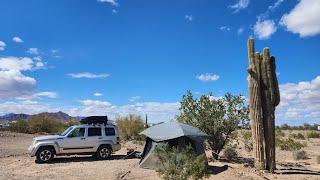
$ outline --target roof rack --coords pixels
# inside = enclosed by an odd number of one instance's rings
[[[90,116],[85,118],[84,118],[80,120],[80,123],[83,124],[88,124],[95,125],[102,124],[100,125],[104,124],[108,124],[108,117],[106,116]]]

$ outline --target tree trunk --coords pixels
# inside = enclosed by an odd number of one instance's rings
[[[249,115],[252,132],[253,142],[253,149],[255,161],[255,167],[259,170],[264,169],[264,150],[263,146],[264,138],[264,133],[262,115],[261,101],[260,82],[260,65],[261,63],[260,58],[260,54],[258,53],[255,54],[254,43],[253,39],[249,39],[248,42],[249,67],[248,69],[249,77],[248,76],[249,102],[250,113]]]
[[[275,57],[271,56],[268,48],[264,48],[262,57],[259,53],[254,54],[254,44],[253,39],[249,39],[248,42],[249,67],[248,69],[249,75],[248,79],[249,83],[249,95],[250,117],[252,133],[253,137],[255,165],[257,170],[267,169],[272,173],[276,170],[275,151],[275,107],[279,104],[280,100],[280,96],[277,77],[276,72]]]

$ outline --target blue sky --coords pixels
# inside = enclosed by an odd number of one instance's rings
[[[75,116],[100,115],[107,113],[112,117],[125,115],[129,113],[142,114],[148,113],[152,122],[165,121],[174,118],[182,96],[188,89],[197,94],[213,92],[215,96],[221,96],[227,92],[247,95],[247,57],[246,42],[249,36],[255,38],[256,49],[261,51],[263,47],[270,47],[272,55],[276,56],[282,102],[277,111],[277,123],[300,124],[306,122],[320,122],[320,61],[318,56],[320,48],[320,5],[318,0],[228,0],[224,1],[192,0],[161,1],[153,0],[67,0],[28,1],[16,0],[2,0],[0,4],[0,15],[1,19],[0,40],[0,114],[14,113],[37,113],[43,111],[63,111]]]

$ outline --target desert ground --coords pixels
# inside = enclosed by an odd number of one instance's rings
[[[0,179],[8,180],[9,179],[102,179],[153,179],[160,179],[156,171],[138,168],[139,159],[135,158],[127,159],[122,159],[126,156],[128,146],[133,147],[132,143],[123,144],[123,148],[114,154],[110,160],[100,161],[96,160],[89,156],[80,156],[58,157],[52,162],[48,164],[35,164],[35,158],[28,157],[27,149],[32,140],[35,135],[23,134],[8,132],[0,132]],[[275,174],[263,173],[265,172],[258,173],[251,167],[252,159],[251,153],[246,152],[241,141],[233,142],[238,144],[237,149],[239,157],[231,161],[227,161],[222,158],[219,161],[209,162],[209,167],[210,175],[207,179],[291,179],[320,179],[320,165],[316,161],[316,156],[320,154],[320,139],[311,139],[303,140],[308,144],[304,149],[308,155],[308,159],[304,160],[295,161],[292,156],[291,152],[277,150],[277,170]],[[206,156],[210,156],[209,151]]]

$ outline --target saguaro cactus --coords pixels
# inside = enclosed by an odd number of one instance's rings
[[[249,104],[250,112],[249,117],[250,115],[252,133],[253,141],[253,151],[255,159],[255,167],[259,170],[264,169],[264,147],[263,149],[264,138],[263,134],[264,134],[262,114],[261,108],[261,103],[260,80],[260,66],[261,62],[259,53],[255,53],[254,43],[253,39],[248,39],[248,46],[249,66],[248,71],[249,75],[248,79],[249,83]]]
[[[248,42],[249,70],[248,68],[249,76],[249,95],[250,117],[255,149],[254,154],[256,167],[258,170],[265,169],[273,173],[276,167],[275,160],[275,107],[279,104],[280,100],[280,96],[277,78],[276,74],[275,57],[270,57],[270,53],[268,48],[264,48],[262,56],[257,52],[254,59],[252,59],[252,55],[254,52],[254,43],[253,39],[249,39]],[[260,152],[261,145],[263,150]],[[257,102],[261,104],[257,106]]]

